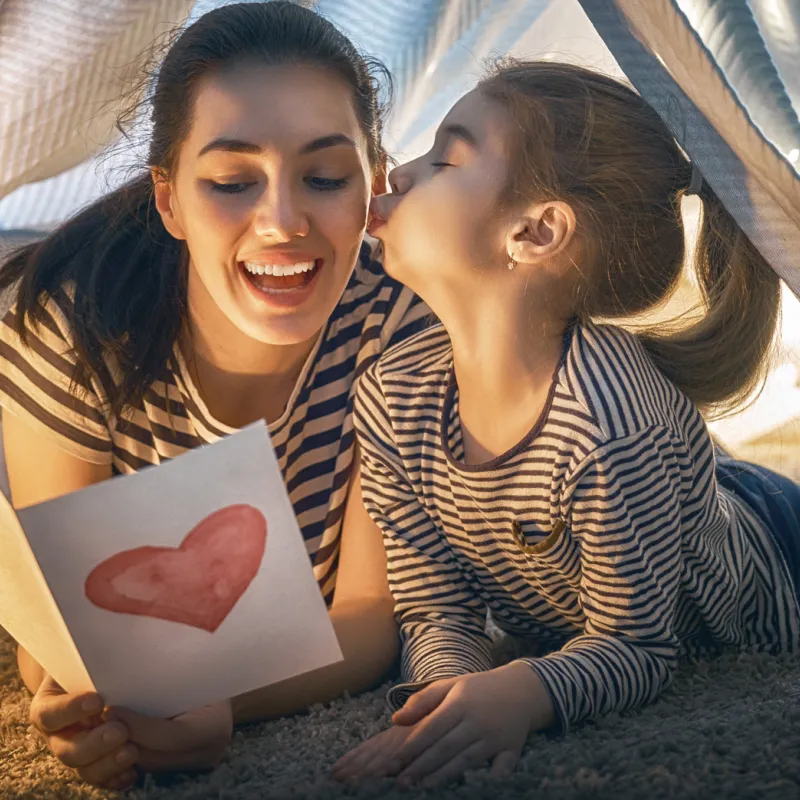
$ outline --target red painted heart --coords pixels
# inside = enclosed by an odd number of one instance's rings
[[[228,615],[256,575],[264,554],[268,524],[260,511],[249,505],[232,505],[218,510],[201,521],[184,539],[178,548],[146,546],[118,553],[94,568],[85,582],[85,594],[93,604],[110,611],[158,618],[201,628],[213,633]]]

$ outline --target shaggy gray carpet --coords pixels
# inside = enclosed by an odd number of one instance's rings
[[[129,793],[132,800],[189,800],[212,797],[221,800],[304,798],[378,798],[415,800],[419,798],[542,798],[546,800],[698,798],[800,799],[800,656],[774,658],[750,655],[727,655],[713,661],[682,666],[673,685],[655,705],[638,713],[612,716],[584,726],[562,739],[532,735],[515,775],[500,782],[492,782],[482,770],[457,785],[437,792],[398,791],[388,779],[351,790],[329,779],[329,767],[340,755],[387,724],[382,691],[312,709],[309,714],[237,731],[224,765],[211,774],[192,777],[147,778],[145,785]],[[16,670],[13,644],[0,628],[0,798],[69,798],[97,800],[114,795],[83,785],[48,754],[27,721],[29,702]]]

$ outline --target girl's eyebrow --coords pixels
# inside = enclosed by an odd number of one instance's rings
[[[205,145],[198,153],[198,158],[211,151],[222,151],[257,155],[263,152],[263,148],[258,144],[237,139],[220,137]],[[314,139],[301,147],[299,153],[307,154],[331,147],[345,145],[357,148],[356,141],[342,133],[335,133]]]
[[[476,136],[468,129],[463,125],[456,123],[452,123],[445,126],[441,131],[444,135],[454,137],[462,140],[472,147],[478,150],[478,141]]]

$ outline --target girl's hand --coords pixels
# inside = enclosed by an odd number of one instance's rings
[[[354,783],[360,780],[384,777],[389,774],[387,764],[414,731],[415,727],[401,726],[393,726],[369,739],[358,747],[352,750],[333,765],[332,775],[336,780],[346,783]]]
[[[134,744],[138,752],[136,766],[146,772],[201,771],[213,769],[220,764],[230,742],[233,730],[233,718],[230,700],[188,711],[171,719],[158,718],[141,715],[127,709],[114,707],[106,713],[106,719],[122,723],[128,732],[130,742]]]
[[[396,728],[379,735],[349,754],[336,765],[337,778],[354,781],[366,776],[361,771],[368,765],[370,776],[397,775],[399,784],[406,787],[420,781],[424,787],[438,786],[456,780],[467,770],[492,760],[491,776],[500,777],[511,773],[520,755],[529,731],[549,727],[556,717],[549,695],[537,675],[524,663],[513,663],[498,669],[435,682],[413,696],[393,718]]]
[[[29,719],[43,734],[52,753],[67,766],[74,768],[84,781],[102,788],[123,789],[132,786],[137,777],[133,765],[138,755],[137,748],[128,742],[128,729],[120,722],[104,722],[102,717],[103,699],[95,693],[68,693],[50,676],[46,674],[32,700]]]

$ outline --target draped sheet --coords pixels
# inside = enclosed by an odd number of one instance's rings
[[[396,78],[395,109],[386,135],[390,149],[401,159],[421,153],[442,115],[480,74],[487,59],[500,54],[566,58],[626,77],[661,113],[673,133],[753,241],[794,292],[800,296],[800,177],[800,121],[800,2],[794,0],[552,0],[306,0],[345,31],[364,49],[384,59]],[[191,19],[224,2],[207,0],[95,0],[89,5],[80,0],[0,0],[0,198],[25,182],[38,181],[76,167],[64,177],[21,189],[0,203],[0,227],[48,227],[115,183],[116,160],[83,162],[110,142],[125,65],[132,65],[153,36],[190,15]],[[102,176],[101,163],[111,171]]]
[[[102,149],[115,137],[114,122],[119,111],[118,99],[132,77],[130,68],[158,34],[182,21],[193,5],[192,0],[79,0],[2,0],[0,7],[0,198],[19,186],[59,174]]]

